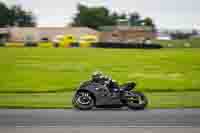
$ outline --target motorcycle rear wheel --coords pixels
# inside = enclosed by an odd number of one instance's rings
[[[142,93],[140,92],[131,92],[133,96],[129,97],[127,100],[127,104],[130,109],[137,110],[144,110],[146,107],[148,103],[147,97]]]

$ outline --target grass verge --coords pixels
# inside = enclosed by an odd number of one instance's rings
[[[89,79],[92,72],[97,71],[101,71],[113,77],[114,79],[123,83],[127,81],[136,81],[138,85],[137,89],[141,91],[155,92],[160,91],[166,92],[171,91],[200,91],[200,64],[199,60],[200,56],[200,49],[196,48],[192,49],[172,49],[150,50],[126,49],[103,49],[81,48],[72,49],[62,48],[0,48],[0,56],[2,60],[0,62],[0,93],[34,93],[43,92],[43,93],[60,91],[64,92],[68,91],[69,92],[73,91],[82,81]]]
[[[52,109],[59,108],[63,108],[67,109],[72,108],[71,101],[73,94],[73,92],[65,92],[63,93],[47,93],[23,94],[8,93],[0,94],[0,108],[35,108],[39,109],[52,108]],[[149,105],[148,108],[199,108],[200,106],[200,102],[196,102],[200,100],[200,92],[164,92],[166,93],[161,92],[153,93],[148,92],[144,94],[148,97],[149,101]]]

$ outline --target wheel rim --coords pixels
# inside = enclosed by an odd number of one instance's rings
[[[83,105],[88,105],[92,102],[91,101],[88,97],[80,96],[82,97],[78,97],[77,102]]]
[[[77,101],[75,101],[79,104],[84,105],[90,105],[92,103],[92,99],[90,95],[87,93],[80,93],[77,98]]]
[[[133,96],[128,98],[128,102],[132,104],[139,105],[144,103],[144,100],[143,100],[142,96],[136,95],[138,96]]]

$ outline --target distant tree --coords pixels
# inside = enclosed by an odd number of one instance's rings
[[[150,27],[155,28],[155,25],[153,21],[150,17],[148,17],[144,19],[143,22],[145,26],[149,26]]]
[[[32,12],[28,12],[23,10],[21,6],[17,5],[15,5],[11,7],[10,10],[9,16],[10,20],[9,25],[13,26],[26,27],[34,27],[36,25],[35,18]]]
[[[193,35],[190,33],[185,33],[181,31],[178,31],[174,32],[170,34],[173,40],[174,39],[188,39]]]
[[[118,20],[119,19],[121,19],[119,18],[123,16],[118,16],[120,15],[116,12],[113,13],[109,16],[112,18],[109,18],[113,20],[113,25],[116,25]]]
[[[10,8],[7,7],[4,3],[0,2],[0,27],[13,26],[18,25],[16,26],[23,27],[32,27],[36,25],[36,21],[34,16],[32,12],[25,11],[21,6],[17,5],[15,5]]]
[[[127,14],[125,13],[121,13],[123,14],[118,15],[118,19],[127,19]]]
[[[72,26],[86,26],[94,29],[98,29],[100,26],[105,25],[115,25],[116,23],[116,18],[114,18],[118,16],[112,16],[107,8],[103,7],[92,7],[90,8],[84,5],[79,4],[77,8],[78,10],[78,12],[73,20]],[[115,13],[114,15],[116,15]]]
[[[155,27],[156,28],[154,23],[152,19],[149,17],[144,18],[146,19],[142,19],[139,13],[135,12],[134,12],[132,13],[131,13],[129,17],[129,21],[132,27],[133,26],[145,26],[152,27],[155,31]]]
[[[139,13],[135,12],[133,13],[131,13],[129,19],[131,25],[134,26],[140,26],[142,21],[141,20]]]
[[[193,36],[198,35],[198,32],[195,28],[194,30],[193,28],[192,33]]]
[[[0,2],[0,27],[4,27],[8,25],[9,23],[9,16],[8,18],[9,14],[9,9],[8,8],[4,3]]]
[[[155,26],[152,19],[150,18],[149,17],[143,20],[141,18],[139,13],[135,12],[131,13],[129,17],[126,13],[124,13],[120,14],[116,12],[112,13],[106,8],[104,7],[89,7],[85,5],[79,4],[78,3],[77,10],[78,10],[77,13],[73,19],[73,22],[69,25],[76,26],[86,26],[95,29],[99,29],[100,26],[111,26],[116,25],[119,19],[128,19],[131,25],[134,26],[142,26],[143,24],[147,26],[155,27]]]

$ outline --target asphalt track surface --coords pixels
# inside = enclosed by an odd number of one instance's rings
[[[30,110],[8,109],[0,109],[0,127],[40,127],[101,127],[118,128],[116,127],[125,128],[150,127],[185,127],[200,128],[200,109],[194,109],[160,110],[146,110],[142,111],[122,110],[96,110],[88,111],[66,110]]]

